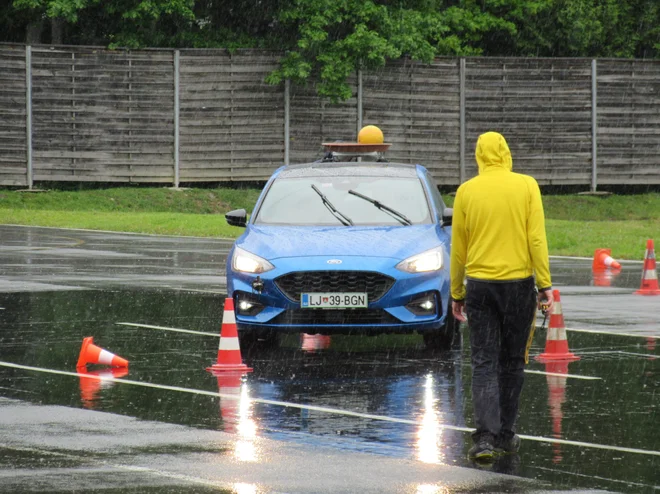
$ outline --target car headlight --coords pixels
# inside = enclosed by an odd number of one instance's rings
[[[232,263],[232,269],[236,271],[257,274],[265,272],[274,269],[274,266],[268,261],[258,256],[240,248],[236,247],[233,254]]]
[[[403,271],[411,273],[430,272],[440,270],[443,266],[443,250],[442,245],[408,258],[396,265],[396,268]]]

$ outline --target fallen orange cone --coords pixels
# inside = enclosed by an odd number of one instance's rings
[[[554,304],[553,310],[551,314],[547,335],[545,352],[535,358],[542,362],[561,360],[571,361],[581,359],[569,351],[559,290],[553,290]]]
[[[647,242],[647,247],[645,255],[642,279],[640,289],[634,292],[635,294],[644,295],[660,295],[660,289],[658,282],[655,257],[653,240],[649,239]]]
[[[214,373],[224,371],[241,371],[248,372],[253,370],[243,363],[241,354],[234,309],[234,303],[232,298],[226,298],[225,301],[218,354],[216,363],[206,369],[206,370]]]
[[[611,249],[596,249],[594,254],[594,258],[592,264],[592,270],[597,271],[604,270],[608,268],[615,270],[621,269],[621,264],[615,260],[611,256]]]
[[[96,364],[109,365],[115,367],[128,367],[129,361],[93,344],[93,337],[85,337],[82,344],[76,368],[84,367],[88,364]]]

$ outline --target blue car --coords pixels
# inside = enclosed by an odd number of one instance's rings
[[[232,247],[227,260],[227,289],[234,302],[237,327],[240,339],[273,341],[280,334],[287,332],[318,334],[355,334],[420,333],[428,347],[446,349],[451,347],[459,326],[451,314],[449,287],[449,260],[452,210],[445,206],[435,181],[424,166],[374,161],[338,161],[331,160],[279,167],[268,180],[249,218],[244,209],[229,212],[225,216],[229,224],[247,228]]]

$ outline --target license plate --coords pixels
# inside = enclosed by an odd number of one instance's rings
[[[301,308],[365,308],[368,306],[367,293],[361,293],[357,292],[349,293],[342,293],[331,292],[327,293],[301,293]]]

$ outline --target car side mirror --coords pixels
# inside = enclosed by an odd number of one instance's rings
[[[441,223],[441,226],[451,226],[452,224],[453,212],[453,208],[449,208],[445,207],[443,211]]]
[[[228,224],[232,226],[242,227],[246,227],[247,221],[247,214],[245,209],[234,210],[226,213],[225,218]]]

